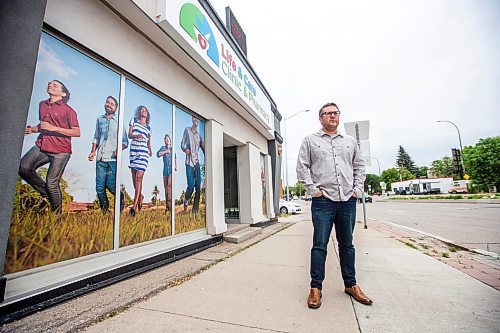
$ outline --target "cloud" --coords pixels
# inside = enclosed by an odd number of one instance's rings
[[[62,79],[67,79],[73,76],[78,76],[78,72],[73,69],[65,64],[63,60],[58,56],[56,52],[52,49],[42,40],[41,40],[38,59],[36,67],[36,72],[38,73],[44,71],[46,71]]]

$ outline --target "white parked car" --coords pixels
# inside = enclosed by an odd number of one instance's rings
[[[301,208],[299,204],[288,201],[282,200],[280,198],[279,203],[279,209],[281,214],[296,214],[296,213],[301,211]]]

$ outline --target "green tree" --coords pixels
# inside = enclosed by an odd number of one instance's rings
[[[29,185],[27,184],[23,184],[21,179],[22,178],[18,177],[16,185],[16,189],[14,201],[13,209],[15,213],[25,213],[31,209],[35,209],[42,206],[43,202],[40,194]]]
[[[418,168],[417,168],[415,163],[410,156],[402,146],[400,145],[398,150],[396,164],[399,168],[404,168],[409,171],[414,175],[416,175],[418,171]]]
[[[463,149],[463,157],[466,171],[471,177],[474,183],[480,186],[482,190],[488,190],[488,187],[493,185],[497,187],[497,190],[500,190],[500,136],[481,139],[475,146],[468,146]]]
[[[401,178],[403,181],[406,180],[414,179],[416,178],[415,174],[411,172],[405,168],[401,168],[398,170],[401,176]]]
[[[305,195],[306,191],[306,190],[302,183],[301,182],[297,182],[293,188],[293,193],[294,193],[299,196]]]
[[[444,156],[443,158],[439,160],[435,160],[431,163],[433,171],[434,176],[439,177],[453,177],[453,162],[451,158],[447,156]]]
[[[185,193],[183,189],[179,197],[179,198],[174,200],[174,204],[177,205],[182,205],[184,202],[185,197]]]
[[[120,187],[120,191],[123,193],[125,201],[125,206],[128,206],[133,205],[133,200],[128,192],[127,192],[125,187],[124,184],[121,184]]]
[[[415,174],[417,178],[426,178],[428,175],[428,169],[430,169],[426,166],[421,166],[417,168],[417,173]]]
[[[388,189],[390,189],[393,182],[397,182],[400,181],[399,173],[397,169],[395,168],[392,168],[382,171],[380,179],[384,182],[386,183]]]
[[[378,176],[374,174],[366,174],[366,179],[364,185],[364,189],[367,193],[371,194],[374,192],[381,192],[381,189],[380,184],[381,178]],[[368,189],[368,185],[372,186],[371,187],[371,193],[369,193]]]
[[[411,173],[411,172],[404,168],[397,169],[395,168],[389,168],[391,169],[384,170],[381,175],[380,180],[386,183],[388,189],[391,188],[391,184],[394,182],[398,182],[401,180],[405,180],[414,179],[415,175]]]
[[[19,176],[16,185],[16,191],[15,195],[13,208],[15,212],[25,213],[33,209],[37,209],[44,206],[44,203],[48,203],[47,199],[43,199],[39,192],[35,190],[28,184],[23,184],[21,179]],[[60,187],[62,195],[63,203],[63,208],[67,206],[73,200],[73,196],[67,192],[68,184],[64,177],[61,177],[60,182]],[[45,180],[48,172],[48,168],[42,167],[38,169],[37,173]]]

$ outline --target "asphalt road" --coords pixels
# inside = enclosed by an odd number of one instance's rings
[[[393,223],[411,228],[444,238],[471,248],[478,248],[500,254],[500,204],[443,203],[405,202],[375,202],[366,204],[368,223],[370,218]],[[363,220],[362,205],[358,203],[358,220]]]

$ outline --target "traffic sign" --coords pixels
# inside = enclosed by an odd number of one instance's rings
[[[350,122],[344,123],[344,126],[346,134],[351,136],[355,138],[358,144],[358,147],[366,166],[371,166],[370,142],[369,139],[369,120],[364,120],[366,121],[362,121]]]
[[[367,119],[366,121],[348,122],[344,123],[344,127],[347,134],[353,137],[358,141],[363,140],[369,140],[369,122]]]

